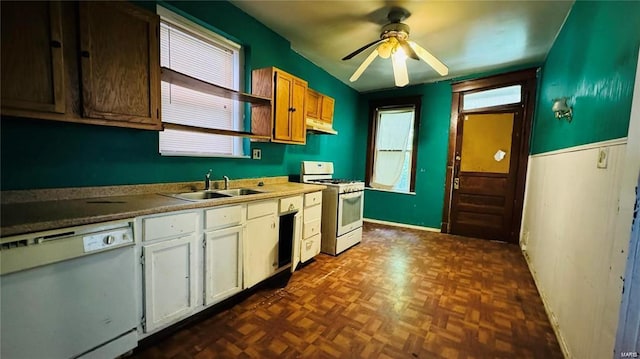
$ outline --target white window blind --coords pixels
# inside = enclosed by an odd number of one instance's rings
[[[227,40],[204,28],[159,6],[157,11],[161,16],[160,41],[161,65],[204,81],[235,90],[239,90],[240,76],[240,46]],[[241,131],[242,127],[241,104],[236,101],[196,91],[191,89],[162,82],[161,93],[162,118],[164,122],[208,128]],[[166,130],[159,133],[159,150],[162,155],[208,156],[243,156],[242,139],[237,137],[176,130]]]

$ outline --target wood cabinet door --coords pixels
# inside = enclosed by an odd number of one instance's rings
[[[333,98],[326,96],[323,95],[322,100],[322,106],[320,119],[324,122],[329,124],[333,124],[334,106],[335,102]]]
[[[207,232],[205,236],[206,245],[205,256],[205,305],[211,305],[231,296],[232,295],[239,292],[243,289],[242,280],[242,275],[243,267],[242,263],[243,251],[243,238],[244,226],[237,226],[229,228]]]
[[[305,101],[307,90],[307,83],[294,77],[292,85],[291,103],[292,107],[290,118],[291,136],[292,141],[302,144],[306,143],[306,129],[305,106]]]
[[[246,229],[247,237],[245,249],[244,268],[244,287],[249,288],[267,278],[274,273],[278,266],[278,234],[279,228],[276,214],[265,216],[247,221]]]
[[[60,2],[34,2],[27,5],[20,2],[3,2],[1,14],[1,94],[2,108],[38,111],[42,112],[65,113],[65,108],[63,48]]]
[[[275,87],[274,112],[274,131],[273,135],[274,139],[287,141],[292,139],[291,138],[290,115],[292,106],[291,105],[291,93],[293,86],[293,79],[290,75],[280,72],[276,72],[275,77]]]
[[[307,118],[313,119],[317,120],[320,119],[322,107],[321,102],[321,94],[311,89],[307,89],[306,98],[305,109],[306,107],[305,113]]]
[[[160,88],[159,71],[159,50],[158,43],[159,19],[157,15],[123,2],[101,2],[87,1],[79,4],[81,70],[84,117],[134,123],[136,127],[161,128],[159,109]]]
[[[197,305],[197,283],[198,279],[196,254],[198,242],[196,234],[190,235],[143,246],[144,266],[143,272],[144,276],[145,332],[150,332],[162,326],[173,323],[191,314]]]

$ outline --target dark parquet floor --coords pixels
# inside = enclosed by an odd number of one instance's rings
[[[371,224],[366,224],[363,242],[337,257],[321,254],[301,270],[295,271],[285,288],[260,290],[232,308],[192,324],[168,337],[134,352],[134,358],[551,358],[562,358],[562,354],[525,261],[517,246],[495,242]]]

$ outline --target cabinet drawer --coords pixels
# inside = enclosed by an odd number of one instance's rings
[[[198,213],[191,212],[187,213],[174,214],[143,219],[143,240],[147,241],[152,240],[177,236],[190,233],[196,230],[198,223]]]
[[[280,212],[288,212],[292,211],[296,209],[301,209],[303,204],[303,200],[302,196],[294,196],[296,197],[291,197],[280,199]]]
[[[320,244],[321,238],[320,234],[315,235],[315,236],[302,240],[301,247],[301,262],[305,262],[317,255],[320,251]]]
[[[321,219],[322,213],[322,209],[321,205],[316,205],[314,206],[308,207],[304,209],[304,222],[309,221],[319,219],[317,220]]]
[[[239,205],[234,206],[215,208],[205,211],[205,229],[215,229],[233,226],[242,223],[244,217],[243,212],[243,207],[245,206]]]
[[[304,203],[305,207],[314,206],[312,205],[320,204],[322,201],[322,192],[315,192],[313,193],[309,193],[305,194],[304,199]]]
[[[255,203],[249,203],[247,206],[247,219],[251,219],[260,217],[272,214],[276,214],[278,210],[278,201],[266,201]]]
[[[303,229],[303,238],[311,237],[311,236],[315,235],[320,234],[321,226],[321,222],[320,218],[308,221],[305,218]]]

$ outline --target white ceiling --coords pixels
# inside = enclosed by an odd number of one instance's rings
[[[411,16],[403,21],[411,27],[410,39],[424,47],[449,67],[449,75],[441,77],[423,61],[407,60],[410,81],[410,85],[426,83],[522,65],[542,64],[574,1],[394,1],[369,0],[353,1],[289,0],[285,1],[231,0],[233,4],[291,42],[292,49],[357,91],[363,92],[394,87],[391,59],[376,58],[356,83],[348,82],[352,74],[373,49],[373,47],[345,62],[340,59],[360,47],[379,38],[381,28],[387,21],[386,16],[391,6],[401,6],[410,12]]]

